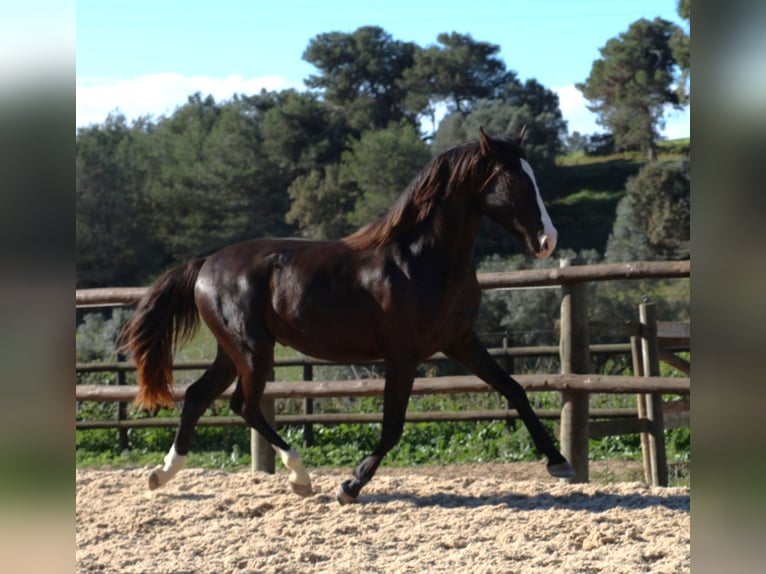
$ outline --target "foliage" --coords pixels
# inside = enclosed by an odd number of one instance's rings
[[[195,94],[169,118],[161,118],[155,123],[143,118],[128,126],[123,116],[110,116],[104,126],[92,126],[78,131],[76,163],[77,189],[77,263],[78,287],[135,285],[145,283],[169,265],[212,251],[232,242],[263,234],[285,235],[292,231],[283,218],[288,207],[285,172],[264,153],[256,111],[248,101],[237,98],[224,105],[216,104],[212,98]]]
[[[585,150],[588,155],[597,156],[604,156],[613,154],[616,150],[616,147],[614,135],[610,133],[604,134],[594,134],[588,137],[585,144]]]
[[[288,220],[302,230],[303,235],[317,239],[333,239],[345,236],[353,229],[345,216],[355,205],[358,194],[357,188],[351,183],[343,184],[340,180],[340,164],[330,164],[298,177],[293,181],[288,190],[288,194],[292,201],[291,207],[286,216]]]
[[[76,188],[76,258],[78,286],[85,287],[108,284],[115,285],[126,285],[137,279],[145,279],[145,270],[156,266],[156,243],[140,222],[141,213],[146,212],[148,203],[146,184],[151,169],[152,153],[146,144],[153,128],[143,119],[137,120],[131,128],[123,115],[110,115],[103,124],[81,129],[77,133],[75,166]]]
[[[263,110],[259,120],[263,136],[262,147],[267,157],[285,172],[287,183],[295,178],[338,160],[345,146],[348,129],[342,115],[322,101],[315,93],[300,93],[293,90],[287,90],[279,93],[264,94],[257,105]]]
[[[473,110],[480,100],[497,96],[501,88],[515,81],[515,73],[507,71],[504,62],[497,57],[500,50],[498,45],[474,40],[471,35],[454,32],[438,34],[436,43],[415,53],[413,66],[405,71],[403,84],[409,91],[407,102],[410,108],[417,111],[426,110],[426,115],[433,118],[437,103],[445,103],[448,111],[465,114]]]
[[[126,321],[129,313],[125,309],[115,308],[108,319],[104,313],[94,312],[85,314],[81,322],[76,329],[76,361],[81,362],[90,362],[103,361],[115,358],[118,339],[123,325]]]
[[[323,91],[324,98],[329,104],[342,107],[347,121],[357,135],[366,130],[386,128],[390,123],[408,119],[414,124],[414,115],[406,109],[404,103],[408,91],[402,82],[405,72],[412,67],[417,48],[415,44],[396,40],[379,26],[364,26],[349,34],[338,32],[320,34],[311,40],[302,58],[315,66],[320,73],[311,75],[304,81],[309,88],[317,88]]]
[[[148,189],[154,208],[148,218],[160,241],[167,251],[168,262],[178,262],[217,250],[231,242],[271,232],[280,234],[290,230],[283,222],[287,203],[280,186],[285,184],[278,170],[259,149],[260,135],[256,122],[246,111],[244,102],[236,100],[224,106],[218,106],[210,96],[203,100],[198,93],[169,118],[160,121],[155,132],[156,153],[161,161]]]
[[[610,40],[599,50],[602,57],[594,62],[589,77],[576,86],[591,103],[589,108],[600,116],[598,121],[612,133],[618,150],[637,149],[648,152],[649,159],[654,159],[658,128],[662,127],[664,108],[669,104],[680,108],[678,94],[671,89],[677,64],[676,53],[671,47],[671,39],[680,29],[670,22],[656,17],[652,22],[643,18],[631,24],[627,31]]]
[[[617,207],[617,215],[606,251],[607,260],[612,261],[685,259],[689,257],[690,219],[690,181],[686,162],[650,163],[641,168],[637,175],[629,180],[626,186],[626,194]]]
[[[670,39],[670,43],[673,55],[681,71],[677,84],[676,90],[679,100],[682,104],[688,104],[690,99],[689,88],[689,83],[691,70],[690,35],[682,29],[678,28],[673,33]],[[678,15],[688,23],[690,22],[691,0],[677,0],[677,9]]]
[[[353,142],[349,151],[344,153],[340,175],[341,184],[356,185],[359,191],[353,212],[348,215],[348,220],[352,225],[361,226],[385,214],[413,177],[420,171],[430,158],[430,153],[428,148],[412,125],[404,122],[397,124],[390,124],[387,129],[365,132],[359,140]]]

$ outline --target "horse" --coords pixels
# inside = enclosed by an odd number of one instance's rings
[[[356,502],[362,488],[371,480],[384,456],[400,441],[417,365],[440,350],[501,393],[515,408],[530,433],[538,453],[546,456],[548,472],[555,477],[573,477],[574,471],[532,409],[524,389],[491,357],[474,331],[481,295],[473,260],[475,239],[484,214],[496,221],[521,241],[530,257],[545,258],[553,252],[558,235],[547,212],[532,169],[521,147],[524,129],[517,138],[489,137],[480,127],[479,138],[437,155],[416,175],[385,215],[340,240],[312,240],[296,238],[259,238],[233,244],[209,256],[194,259],[164,272],[149,288],[123,332],[124,347],[135,359],[139,389],[135,403],[149,411],[172,405],[172,351],[193,335],[201,317],[217,340],[217,354],[211,366],[186,390],[179,427],[167,456],[149,475],[150,491],[167,483],[185,465],[195,426],[206,408],[238,378],[229,406],[269,442],[288,469],[291,489],[301,497],[313,494],[311,480],[297,451],[284,441],[266,419],[259,405],[273,362],[276,341],[315,358],[344,363],[383,361],[385,372],[382,432],[375,448],[338,487],[335,497],[340,504]]]

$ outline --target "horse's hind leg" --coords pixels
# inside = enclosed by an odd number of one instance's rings
[[[180,470],[185,466],[186,458],[190,447],[194,429],[201,416],[212,403],[231,383],[236,375],[235,365],[225,352],[219,347],[215,361],[196,382],[191,385],[186,391],[180,424],[175,437],[173,445],[164,460],[164,464],[157,467],[152,471],[149,477],[149,488],[153,490],[165,484]]]
[[[240,369],[240,381],[237,392],[241,393],[242,400],[240,413],[247,423],[265,438],[279,455],[283,463],[291,472],[289,478],[290,486],[295,493],[301,496],[311,496],[313,492],[310,478],[300,458],[299,454],[284,441],[269,423],[265,417],[260,407],[260,403],[267,380],[273,369],[273,343],[260,342],[257,346],[257,351],[244,354],[238,361],[244,363]]]

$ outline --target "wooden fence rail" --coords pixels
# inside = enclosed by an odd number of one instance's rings
[[[511,358],[530,357],[559,356],[559,346],[520,346],[488,349],[490,355],[496,358]],[[112,372],[130,372],[136,370],[135,363],[130,361],[77,363],[75,370],[79,373]],[[274,367],[317,366],[337,366],[337,363],[316,359],[306,356],[301,356],[292,358],[275,358]],[[629,355],[631,351],[630,343],[618,344],[595,344],[590,346],[591,354],[610,355]],[[201,360],[199,361],[180,361],[173,364],[173,370],[203,370],[212,365],[212,360]],[[431,363],[450,362],[452,361],[440,352],[423,362]],[[363,365],[383,365],[382,361],[372,361]],[[675,350],[688,350],[688,345],[679,345]]]
[[[382,412],[368,413],[358,413],[332,412],[334,413],[288,414],[276,414],[276,425],[294,425],[317,424],[327,425],[340,424],[359,424],[382,423],[383,417]],[[496,421],[501,420],[512,421],[520,418],[514,408],[498,409],[474,410],[448,412],[407,412],[406,422]],[[100,421],[96,420],[78,421],[76,425],[78,429],[144,428],[175,427],[180,423],[180,417],[145,418],[115,421]],[[637,408],[615,408],[592,411],[593,418],[604,419],[635,419],[637,415]],[[241,416],[212,416],[200,418],[197,426],[246,426],[247,424]],[[557,409],[536,409],[536,413],[539,418],[556,420],[560,418],[561,410]]]
[[[542,374],[513,375],[517,381],[529,392],[550,391],[588,393],[633,394],[638,388],[647,393],[690,394],[690,377],[646,377],[566,374],[560,375]],[[267,383],[264,393],[265,399],[277,399],[357,397],[383,396],[384,378],[367,379],[322,381],[272,381]],[[412,394],[418,395],[489,392],[496,392],[493,388],[474,376],[417,377],[414,382]],[[75,397],[77,401],[121,402],[133,400],[137,393],[137,385],[76,385]],[[173,398],[178,401],[182,400],[189,385],[175,385],[172,389]],[[231,385],[220,397],[229,399],[235,386]]]
[[[634,417],[630,432],[642,432],[642,445],[651,445],[644,449],[646,478],[656,484],[667,484],[667,472],[664,456],[662,395],[690,395],[690,377],[659,377],[658,363],[661,359],[689,375],[690,364],[670,351],[689,349],[690,334],[688,325],[656,322],[653,309],[642,308],[639,320],[606,325],[588,323],[584,283],[595,281],[656,278],[681,278],[690,276],[690,261],[672,262],[640,262],[581,266],[578,261],[566,261],[557,269],[477,274],[482,289],[520,288],[560,286],[562,290],[562,318],[557,327],[560,333],[560,346],[549,346],[495,349],[491,352],[499,357],[559,355],[562,366],[562,374],[513,375],[528,392],[555,391],[563,395],[561,411],[537,411],[542,418],[559,418],[562,450],[577,471],[573,481],[588,481],[588,439],[620,431],[614,421],[592,422],[594,417],[620,418]],[[342,420],[374,423],[382,419],[380,414],[312,413],[311,401],[318,398],[382,396],[384,379],[358,379],[341,381],[268,382],[263,403],[271,406],[276,398],[304,399],[304,414],[275,416],[273,422],[327,424]],[[416,379],[412,394],[469,393],[493,391],[488,385],[471,375]],[[124,305],[134,304],[146,291],[145,287],[76,290],[77,307]],[[84,385],[76,385],[76,401],[118,402],[123,407],[138,393],[135,385]],[[591,353],[629,353],[633,354],[635,377],[588,374]],[[407,420],[511,420],[517,415],[511,408],[459,413],[409,413]],[[638,408],[612,412],[588,409],[588,397],[591,393],[638,394]],[[112,426],[124,431],[135,426],[164,426],[178,419],[136,419],[113,421],[78,421],[78,428],[101,428]],[[123,382],[125,373],[135,368],[131,362],[119,361],[109,363],[77,364],[77,372],[116,372]],[[254,434],[253,460],[265,470],[273,469],[273,451]],[[275,366],[302,366],[309,375],[313,366],[329,363],[301,357],[296,359],[277,360]],[[589,338],[605,331],[631,342],[626,344],[592,345]],[[214,417],[215,421],[204,418],[202,424],[242,424],[240,417]],[[197,361],[174,365],[175,369],[205,369],[210,361]],[[187,386],[180,385],[173,388],[174,399],[182,401]],[[689,402],[685,401],[685,410],[672,416],[688,416]],[[229,397],[234,385],[224,393],[223,398]],[[438,354],[432,361],[447,360]]]
[[[658,278],[682,278],[690,276],[690,261],[678,261],[676,262],[642,262],[582,265],[559,268],[490,273],[478,273],[477,278],[482,289],[521,288],[552,286],[598,281]],[[127,305],[136,303],[146,291],[147,287],[125,287],[121,288],[100,288],[76,290],[76,306],[89,306]]]

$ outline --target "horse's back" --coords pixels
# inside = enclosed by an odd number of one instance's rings
[[[195,290],[197,303],[204,320],[217,336],[232,339],[236,332],[243,331],[256,338],[264,336],[313,356],[330,359],[352,359],[369,360],[380,356],[377,326],[381,323],[381,304],[374,297],[385,297],[380,288],[369,284],[381,272],[373,270],[375,256],[353,250],[341,241],[317,241],[298,239],[256,239],[230,246],[210,256],[200,271]]]

